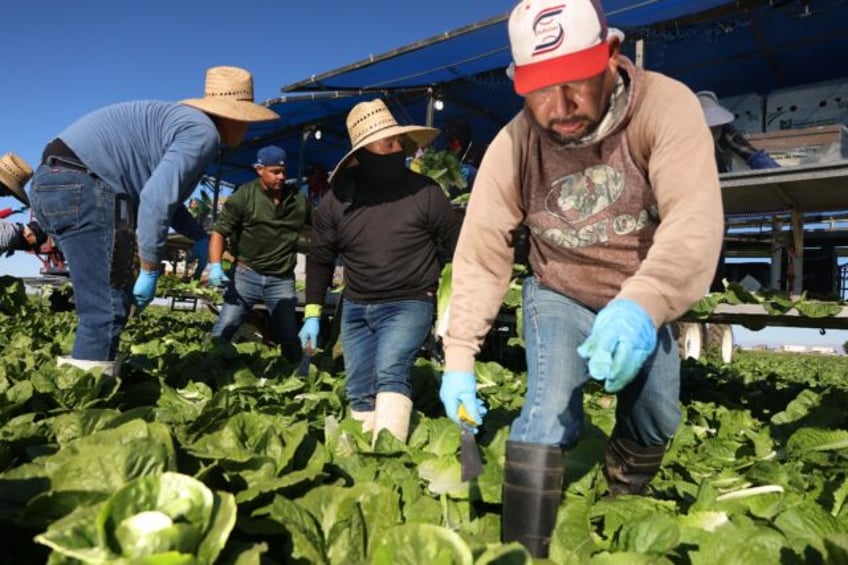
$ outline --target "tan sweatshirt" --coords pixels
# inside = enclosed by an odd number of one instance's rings
[[[723,212],[713,141],[696,96],[683,84],[663,75],[636,68],[623,56],[619,68],[628,78],[627,109],[605,135],[585,146],[564,147],[551,141],[526,109],[500,131],[488,149],[477,174],[454,257],[450,322],[444,340],[447,370],[473,371],[474,359],[501,306],[512,275],[513,259],[510,232],[523,223],[531,227],[530,263],[536,277],[547,286],[597,311],[614,298],[630,298],[645,308],[657,327],[679,317],[708,290],[718,260],[723,234]]]

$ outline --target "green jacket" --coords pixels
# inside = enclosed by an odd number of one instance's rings
[[[290,276],[294,271],[298,238],[305,225],[311,224],[311,206],[304,195],[289,186],[284,188],[280,205],[276,207],[270,195],[265,192],[258,179],[238,187],[227,200],[212,230],[230,239],[230,252],[258,273],[270,276]]]

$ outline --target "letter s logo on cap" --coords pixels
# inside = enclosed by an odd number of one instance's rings
[[[565,4],[560,4],[546,9],[540,12],[535,18],[533,22],[533,30],[539,41],[534,47],[532,56],[538,56],[556,50],[562,43],[564,39],[564,31],[560,23],[553,20],[564,11]]]

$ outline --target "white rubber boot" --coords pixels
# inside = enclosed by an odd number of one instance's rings
[[[375,411],[357,411],[351,410],[351,418],[362,423],[362,432],[369,432],[373,431],[374,427],[375,417]]]
[[[103,376],[117,377],[120,371],[122,358],[120,357],[113,361],[106,361],[84,360],[77,359],[67,356],[59,356],[57,359],[57,366],[68,365],[73,366],[89,372],[96,368],[101,368]]]
[[[376,395],[375,408],[374,435],[372,446],[376,443],[376,439],[381,429],[386,429],[393,435],[402,442],[406,442],[408,435],[412,405],[412,399],[400,393],[390,392],[381,392]]]

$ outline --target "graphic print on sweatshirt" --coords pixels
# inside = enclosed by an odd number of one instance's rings
[[[611,237],[629,235],[656,224],[659,218],[656,205],[631,212],[616,212],[621,208],[620,201],[625,189],[624,179],[620,171],[606,164],[598,164],[555,180],[545,198],[544,206],[546,213],[560,220],[561,227],[534,228],[533,232],[554,246],[570,249],[608,243]]]

